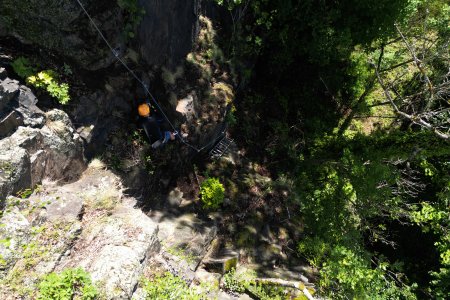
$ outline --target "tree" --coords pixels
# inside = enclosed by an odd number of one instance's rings
[[[398,116],[408,122],[432,131],[441,138],[446,140],[450,140],[450,72],[449,37],[448,22],[450,22],[448,4],[441,5],[443,15],[431,16],[428,7],[424,6],[414,19],[405,28],[398,24],[395,26],[397,34],[394,38],[400,60],[384,63],[383,67],[371,63],[375,70],[377,80],[390,104]],[[384,52],[383,44],[381,50],[381,56]]]

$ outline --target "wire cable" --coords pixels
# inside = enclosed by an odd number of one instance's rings
[[[94,21],[80,0],[76,0],[94,27],[115,57],[127,70],[142,86],[151,99],[154,103],[157,108],[162,114],[174,131],[182,143],[194,150],[200,152],[212,144],[213,144],[219,139],[217,138],[211,142],[200,148],[195,147],[186,141],[184,139],[178,132],[163,110],[154,97],[147,86],[123,60],[119,57],[119,53],[114,49],[103,34]],[[227,130],[223,130],[219,136],[220,136]]]

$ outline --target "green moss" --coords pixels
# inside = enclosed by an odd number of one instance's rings
[[[236,268],[237,262],[237,257],[235,257],[230,259],[229,259],[225,262],[224,267],[224,271],[227,272],[231,271],[234,268]]]

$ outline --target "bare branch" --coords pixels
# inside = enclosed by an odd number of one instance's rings
[[[422,60],[420,60],[417,56],[415,51],[413,47],[407,40],[399,28],[398,25],[395,25],[398,32],[402,38],[407,48],[411,54],[413,58],[415,64],[420,71],[424,77],[427,83],[429,91],[431,96],[433,95],[433,86],[429,78],[426,73],[425,69],[424,69]]]
[[[376,76],[380,85],[382,88],[387,99],[398,115],[408,120],[429,130],[434,132],[437,136],[443,139],[448,140],[450,139],[449,135],[439,130],[431,124],[419,116],[415,115],[408,114],[400,110],[398,106],[395,103],[392,97],[388,88],[387,88],[380,75],[377,67],[372,63],[373,68],[374,66]]]

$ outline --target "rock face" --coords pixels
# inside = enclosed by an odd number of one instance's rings
[[[39,278],[51,272],[60,272],[66,269],[80,267],[87,271],[105,299],[147,299],[139,281],[150,274],[157,274],[156,265],[179,276],[190,283],[196,280],[212,280],[218,288],[219,274],[208,275],[203,269],[196,272],[210,242],[217,234],[216,225],[201,220],[191,213],[177,217],[161,212],[148,216],[136,207],[136,199],[124,195],[121,180],[104,166],[100,161],[94,160],[77,181],[60,186],[50,182],[44,184],[40,190],[34,192],[27,200],[11,197],[7,199],[7,209],[0,219],[0,240],[4,241],[0,245],[0,299],[35,299]]]
[[[71,58],[84,68],[93,70],[108,66],[114,61],[113,55],[103,51],[105,46],[92,27],[76,1],[57,1],[47,0],[41,1],[31,0],[21,1],[5,0],[0,2],[0,11],[2,11],[0,18],[0,34],[13,36],[26,44],[34,44]],[[89,0],[83,2],[87,9],[92,12],[93,17],[111,41],[112,45],[118,46],[121,35],[120,27],[115,24],[122,22],[120,10],[118,6],[110,4],[110,1],[97,1]]]
[[[26,44],[34,44],[57,53],[64,57],[68,57],[84,68],[90,70],[97,70],[108,66],[115,61],[115,57],[101,39],[76,1],[30,0],[17,1],[11,0],[1,0],[0,5],[0,36],[13,36]],[[197,23],[197,14],[200,4],[200,0],[192,0],[188,1],[176,0],[155,1],[151,0],[140,0],[139,2],[146,12],[139,30],[137,43],[141,45],[140,52],[144,59],[150,64],[159,64],[176,61],[186,56],[192,47],[193,39],[196,35]],[[126,33],[125,29],[136,15],[120,8],[115,1],[99,0],[83,0],[82,2],[112,46],[119,49],[120,54],[123,54]]]
[[[19,191],[33,187],[44,179],[69,181],[78,177],[85,167],[81,140],[74,132],[71,122],[64,111],[54,109],[46,113],[42,112],[36,105],[37,99],[27,87],[20,85],[18,81],[7,78],[0,81],[0,200]],[[2,208],[4,202],[0,202]]]
[[[188,1],[184,0],[159,1],[139,0],[140,5],[145,9],[146,13],[139,28],[140,53],[144,60],[151,65],[161,65],[163,64],[174,65],[188,54],[191,50],[199,29],[198,19],[200,8],[200,0],[192,0]]]
[[[58,197],[68,203],[77,203],[85,207],[82,219],[83,226],[81,235],[74,243],[69,254],[61,259],[55,270],[59,271],[69,267],[82,267],[90,273],[94,282],[98,283],[106,293],[108,299],[130,299],[133,292],[139,280],[147,258],[153,253],[159,249],[159,242],[157,238],[158,226],[138,209],[133,208],[136,199],[122,197],[120,180],[109,171],[90,167],[79,181],[57,189],[54,194],[49,191],[48,196],[53,199]],[[58,213],[52,213],[53,218],[60,219],[65,217]],[[71,198],[66,196],[73,194],[77,195]],[[50,213],[49,206],[46,214]]]

